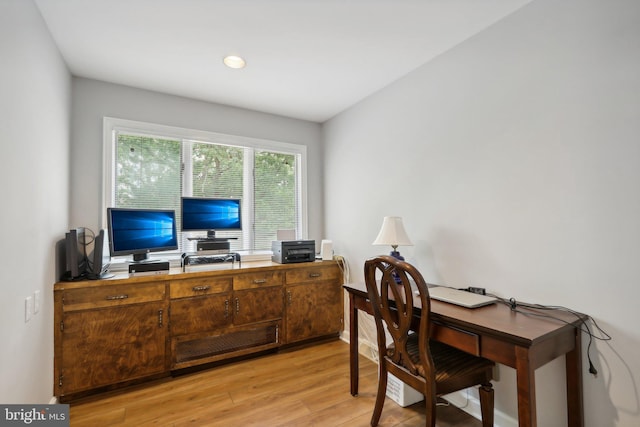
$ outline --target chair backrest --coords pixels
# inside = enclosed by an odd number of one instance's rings
[[[396,365],[405,368],[413,375],[418,375],[417,365],[411,360],[407,346],[407,340],[411,331],[419,331],[419,343],[420,364],[425,372],[425,378],[430,381],[434,379],[434,373],[433,362],[428,345],[430,326],[430,302],[428,288],[421,274],[415,267],[408,263],[386,255],[382,255],[366,261],[364,269],[366,285],[373,309],[376,326],[379,356]],[[387,346],[383,319],[393,341],[393,346]],[[413,316],[416,307],[422,310],[418,325],[414,324],[418,318]]]

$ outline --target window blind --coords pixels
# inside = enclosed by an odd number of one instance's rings
[[[184,138],[175,138],[142,132],[116,131],[114,152],[112,194],[111,207],[172,209],[176,211],[181,252],[194,251],[194,243],[187,238],[194,235],[180,232],[182,196],[201,197],[242,198],[243,230],[220,232],[219,236],[231,238],[232,250],[249,249],[270,249],[278,229],[295,229],[300,236],[300,210],[299,153],[290,153],[255,147]]]

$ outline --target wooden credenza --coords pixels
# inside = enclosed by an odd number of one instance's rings
[[[185,272],[173,269],[168,275],[129,277],[126,273],[111,279],[94,281],[60,282],[54,285],[54,394],[63,402],[88,393],[169,375],[173,371],[247,355],[322,337],[337,336],[343,328],[343,307],[342,274],[337,262],[331,260],[297,264],[253,263],[213,270]]]

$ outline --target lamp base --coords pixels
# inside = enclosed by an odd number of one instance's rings
[[[401,261],[405,261],[405,258],[397,251],[392,250],[389,255]],[[401,279],[397,274],[395,271],[391,273],[396,283],[401,283]]]

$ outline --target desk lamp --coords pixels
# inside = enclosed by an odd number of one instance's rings
[[[373,243],[373,245],[388,245],[392,247],[390,255],[400,260],[404,260],[396,248],[401,245],[405,246],[409,246],[413,245],[405,231],[401,217],[393,216],[386,216],[383,220],[383,224],[377,237]]]

